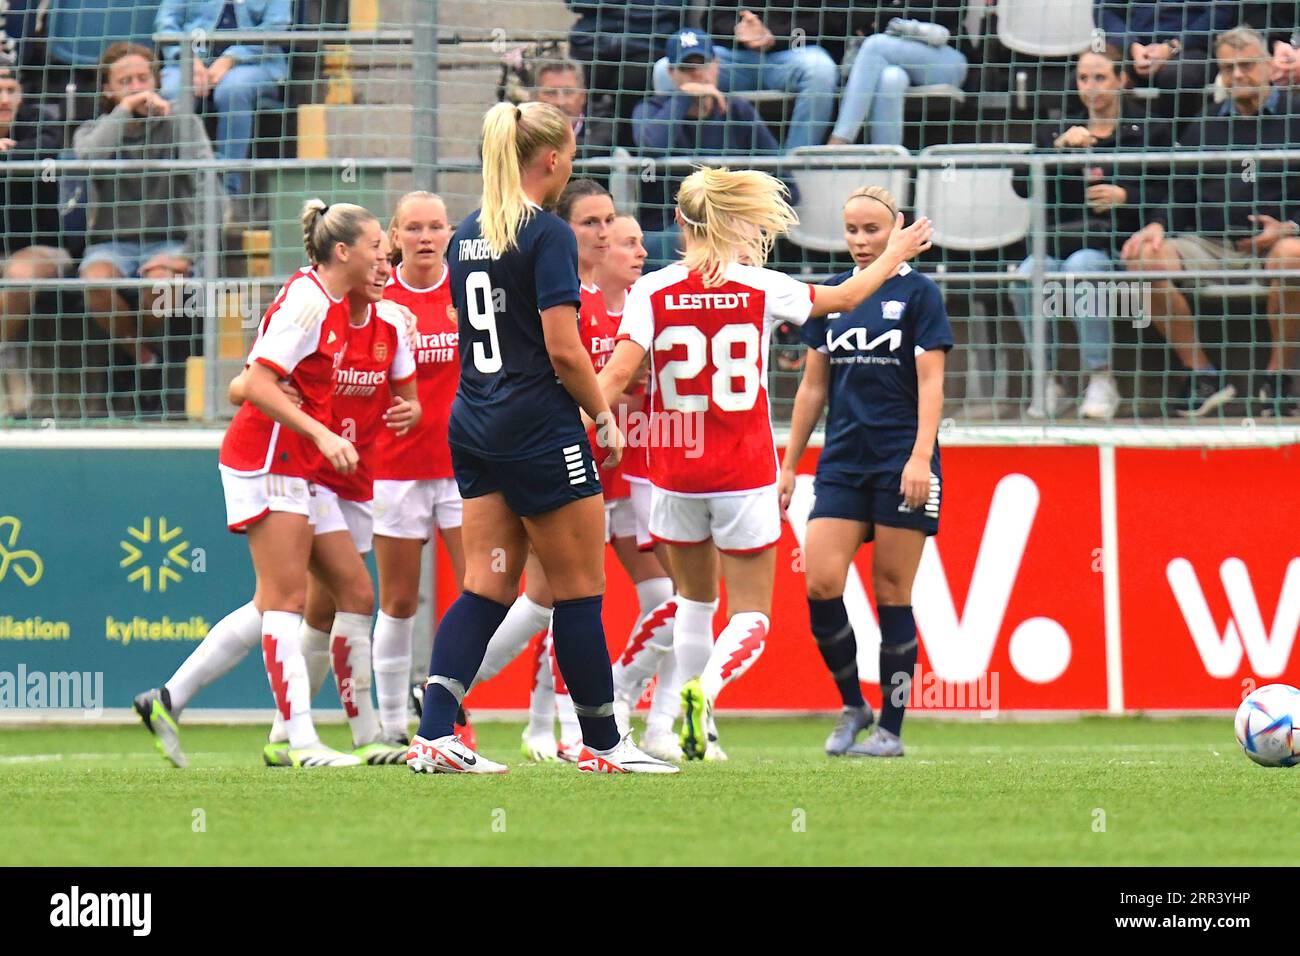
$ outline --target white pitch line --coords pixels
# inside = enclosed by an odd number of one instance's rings
[[[83,753],[25,754],[0,756],[0,765],[72,761],[111,760],[133,759],[163,762],[159,755],[143,753],[104,753]],[[216,758],[232,756],[227,753],[187,753],[188,758]]]

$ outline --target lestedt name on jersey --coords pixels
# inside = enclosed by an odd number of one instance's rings
[[[664,302],[664,310],[726,310],[747,309],[751,293],[747,291],[735,292],[703,293],[680,293],[665,295]]]

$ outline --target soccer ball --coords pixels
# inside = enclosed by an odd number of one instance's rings
[[[1300,763],[1300,734],[1297,727],[1300,723],[1300,690],[1286,684],[1270,684],[1257,689],[1245,698],[1238,709],[1234,720],[1236,737],[1248,758],[1261,765],[1271,767],[1289,767]]]

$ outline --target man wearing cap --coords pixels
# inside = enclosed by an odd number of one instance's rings
[[[793,94],[795,101],[784,146],[786,150],[825,143],[835,109],[839,68],[829,52],[818,44],[824,26],[822,5],[803,2],[776,4],[730,2],[719,0],[711,5],[708,15],[713,51],[720,65],[719,90],[730,93],[771,90]],[[655,63],[654,84],[656,93],[670,93],[674,85],[668,71],[672,64],[668,56]],[[698,31],[681,31],[679,38],[690,32],[698,39],[706,35]]]
[[[668,74],[673,85],[672,92],[656,95],[640,103],[633,112],[633,137],[643,156],[734,155],[750,156],[779,153],[779,144],[750,103],[741,98],[724,94],[719,87],[720,62],[709,34],[689,28],[670,37],[667,46]],[[651,262],[662,265],[673,258],[677,236],[670,204],[680,177],[666,171],[649,181],[643,175],[641,221]]]

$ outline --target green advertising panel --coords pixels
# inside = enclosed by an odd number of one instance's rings
[[[102,708],[127,707],[138,691],[161,685],[223,615],[251,599],[255,580],[245,538],[227,532],[216,448],[190,448],[0,448],[4,476],[0,488],[0,709],[59,706],[57,675],[79,674],[92,683],[102,674]],[[258,649],[228,675],[195,697],[192,707],[267,708],[273,706]],[[329,707],[331,694],[323,689],[319,701]]]

